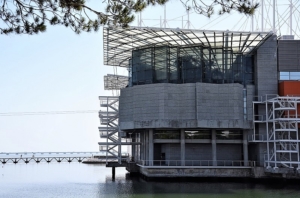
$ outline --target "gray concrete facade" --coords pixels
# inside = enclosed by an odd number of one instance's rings
[[[284,72],[299,72],[300,70],[300,56],[299,58],[300,50],[300,40],[278,40],[278,70]]]
[[[121,89],[119,113],[119,122],[121,130],[139,129],[162,128],[231,128],[235,129],[252,128],[251,122],[252,118],[252,106],[253,86],[246,86],[247,94],[248,92],[246,107],[244,107],[243,98],[243,93],[244,87],[240,84],[217,84],[201,83],[179,84],[172,84],[163,83],[159,84],[154,84],[142,85]],[[248,109],[246,119],[244,119],[244,108]]]
[[[267,94],[277,94],[278,92],[278,80],[277,59],[277,36],[273,35],[262,45],[259,47],[256,53],[255,59],[255,68],[254,72],[255,82],[255,95],[261,97],[259,96],[264,96]]]

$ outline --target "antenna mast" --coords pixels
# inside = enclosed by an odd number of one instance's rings
[[[293,8],[293,4],[292,0],[290,0],[290,35],[293,35],[292,26],[292,20]]]
[[[264,0],[261,0],[261,4],[262,8],[261,6],[262,10],[261,8],[262,13],[261,22],[261,30],[263,33],[264,29]]]

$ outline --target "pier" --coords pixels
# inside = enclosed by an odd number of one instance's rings
[[[69,163],[74,162],[78,162],[80,163],[87,159],[93,158],[97,159],[98,163],[102,162],[105,163],[107,162],[105,153],[101,152],[20,152],[16,153],[0,153],[0,163],[4,164],[11,163],[17,164],[18,163],[24,163],[26,164],[31,162],[36,163],[47,162],[45,163],[55,162],[59,163],[63,162],[67,162]]]

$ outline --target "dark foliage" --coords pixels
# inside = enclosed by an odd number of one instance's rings
[[[35,34],[46,31],[46,27],[48,24],[55,25],[63,25],[71,28],[74,32],[79,33],[83,31],[89,32],[98,30],[100,25],[112,25],[126,28],[134,19],[134,13],[141,11],[150,5],[164,5],[168,0],[106,0],[102,3],[106,4],[106,8],[105,12],[98,11],[86,5],[85,0],[0,0],[0,34],[7,34],[13,33],[20,34]],[[214,12],[214,7],[220,7],[219,14],[229,13],[230,11],[235,10],[248,15],[253,14],[258,5],[257,3],[251,4],[250,0],[208,0],[204,1],[200,0],[188,0],[185,2],[181,0],[186,9],[190,9],[192,8],[198,13],[210,17]]]

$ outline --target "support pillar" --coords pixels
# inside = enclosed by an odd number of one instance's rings
[[[145,144],[144,148],[145,150],[144,149],[145,159],[145,165],[149,165],[149,133],[146,129],[144,135],[145,140]]]
[[[140,143],[141,141],[140,150],[140,159],[141,161],[145,160],[144,149],[145,142],[144,141],[144,132],[141,132],[140,135]]]
[[[115,167],[112,167],[112,178],[114,181],[115,177]]]
[[[149,137],[148,135],[149,143],[149,166],[153,166],[154,149],[153,138],[153,129],[149,129]]]
[[[135,161],[136,155],[136,145],[134,144],[132,144],[131,149],[131,157],[132,157],[131,161]],[[136,142],[135,141],[135,137],[132,137],[132,143]]]
[[[243,158],[244,162],[244,166],[248,166],[249,165],[248,162],[248,145],[247,134],[248,134],[246,130],[243,130],[243,152],[244,160]]]
[[[217,166],[217,158],[216,143],[216,131],[214,128],[212,131],[212,156],[213,166]]]
[[[181,166],[185,166],[185,133],[184,129],[181,129],[180,143],[181,153]]]
[[[121,164],[122,162],[122,157],[121,142],[121,138],[120,129],[118,132],[118,147],[117,145],[118,149],[118,163]]]

